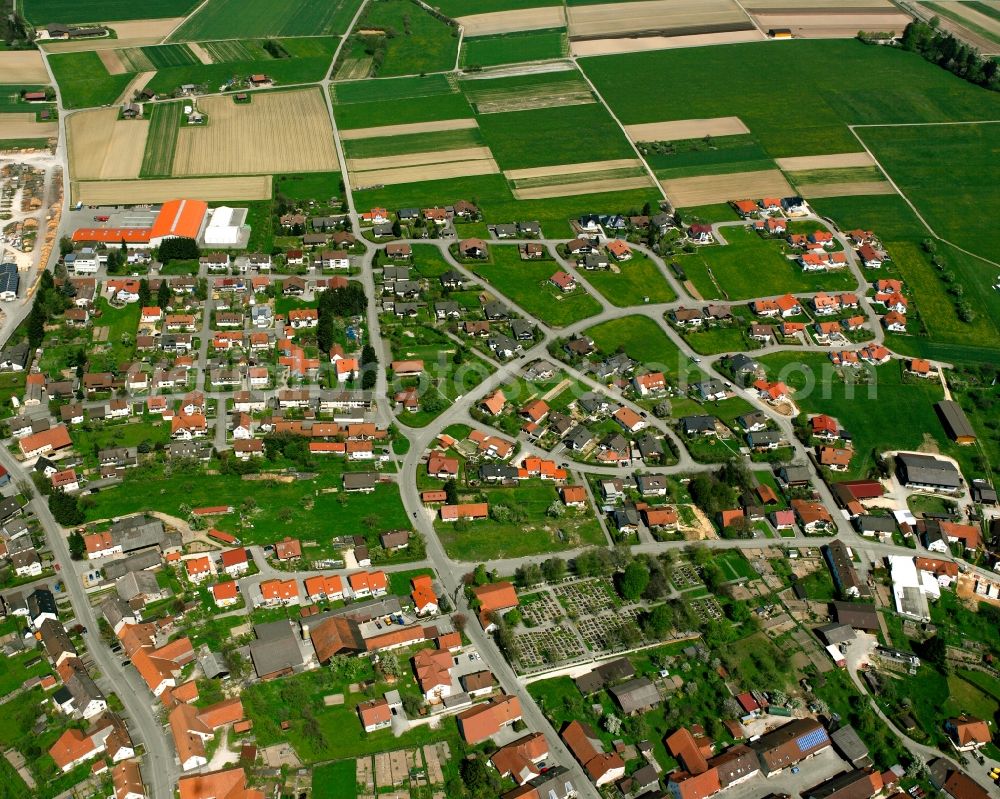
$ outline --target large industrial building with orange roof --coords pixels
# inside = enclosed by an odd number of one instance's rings
[[[112,223],[107,226],[78,228],[73,232],[72,239],[74,243],[98,243],[110,246],[125,244],[126,248],[137,249],[157,247],[167,238],[185,238],[198,239],[204,228],[208,212],[207,203],[201,200],[189,199],[177,199],[164,202],[149,225],[116,225]]]

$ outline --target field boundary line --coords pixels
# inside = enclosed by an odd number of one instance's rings
[[[164,37],[160,40],[159,44],[167,43],[172,36],[190,19],[204,8],[211,0],[203,0],[196,8],[187,15],[183,17],[179,23]]]
[[[586,73],[579,65],[575,56],[571,58],[577,71],[586,83],[618,127],[634,153],[645,169],[655,188],[664,200],[668,200],[666,192],[656,175],[638,149],[637,145],[628,134],[627,130],[618,117],[611,109],[602,95]]]
[[[888,123],[875,123],[848,125],[850,129],[894,127],[918,127],[941,126],[975,125],[994,124],[1000,124],[1000,119],[992,119],[988,120],[951,121],[935,122]]]
[[[933,229],[914,204],[901,189],[855,129],[857,127],[904,127],[938,125],[979,124],[999,124],[1000,120],[983,120],[970,122],[916,123],[909,125],[901,124],[869,125],[847,125],[850,131],[868,153],[891,185],[933,237],[966,254],[1000,269],[1000,264],[986,257],[968,250],[941,236]]]

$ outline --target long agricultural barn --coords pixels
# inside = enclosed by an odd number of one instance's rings
[[[970,445],[976,442],[977,436],[975,431],[962,408],[954,400],[941,400],[935,406],[947,433],[955,442],[961,445]]]

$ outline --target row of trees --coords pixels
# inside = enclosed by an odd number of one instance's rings
[[[905,28],[901,41],[902,48],[919,54],[927,60],[935,63],[967,81],[994,91],[1000,90],[1000,64],[989,58],[984,59],[975,48],[958,40],[950,33],[939,31],[939,17],[934,17],[928,22],[914,20]]]

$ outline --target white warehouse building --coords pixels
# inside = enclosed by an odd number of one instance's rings
[[[208,223],[204,229],[203,240],[206,247],[235,247],[245,243],[249,236],[250,228],[244,224],[248,209],[221,206],[210,211]]]

